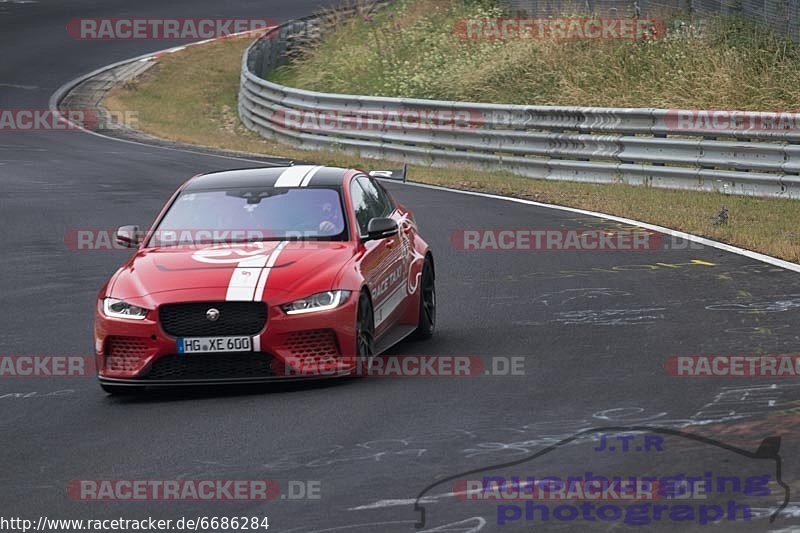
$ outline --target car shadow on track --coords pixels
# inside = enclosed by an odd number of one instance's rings
[[[285,382],[239,385],[189,386],[182,386],[158,388],[152,388],[129,395],[109,396],[105,399],[109,402],[118,404],[135,403],[157,403],[203,399],[275,394],[299,393],[314,390],[345,386],[359,379],[345,377]]]

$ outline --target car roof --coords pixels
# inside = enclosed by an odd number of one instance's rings
[[[194,191],[243,187],[305,187],[309,186],[316,187],[341,188],[344,179],[350,170],[342,168],[306,165],[296,165],[285,167],[263,167],[221,171],[203,174],[196,176],[187,182],[183,190]]]

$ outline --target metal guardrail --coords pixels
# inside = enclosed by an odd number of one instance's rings
[[[457,166],[506,171],[533,178],[602,183],[618,182],[668,188],[717,191],[735,194],[800,198],[800,125],[784,130],[762,128],[697,131],[678,127],[678,110],[506,105],[333,94],[296,89],[267,81],[263,78],[272,70],[286,63],[301,44],[317,41],[324,32],[325,20],[319,16],[288,22],[253,43],[243,55],[238,108],[242,123],[262,136],[304,148],[341,150],[369,158],[378,158],[432,166]],[[368,127],[358,127],[370,113],[397,117],[425,112],[445,116],[450,112],[464,118],[460,127],[424,128],[409,122],[376,121]],[[285,117],[335,116],[340,126],[324,128],[304,120],[290,121]],[[742,123],[761,122],[764,116],[756,112],[738,115]]]

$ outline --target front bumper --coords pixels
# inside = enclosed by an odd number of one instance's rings
[[[251,336],[253,352],[178,354],[177,337],[166,333],[158,321],[159,309],[152,310],[144,320],[130,320],[105,317],[99,301],[95,315],[95,357],[100,382],[107,385],[156,386],[227,384],[243,384],[347,376],[355,369],[355,321],[358,299],[351,295],[345,303],[333,310],[296,315],[287,315],[277,307],[268,306],[266,326],[258,334]]]

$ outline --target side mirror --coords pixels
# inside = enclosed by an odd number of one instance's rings
[[[140,230],[138,226],[134,225],[126,225],[128,226],[123,226],[117,229],[115,236],[116,243],[121,246],[129,248],[136,248],[140,243]]]
[[[375,240],[396,235],[399,231],[399,227],[396,221],[391,218],[377,217],[371,219],[368,224],[368,231],[367,240]]]

